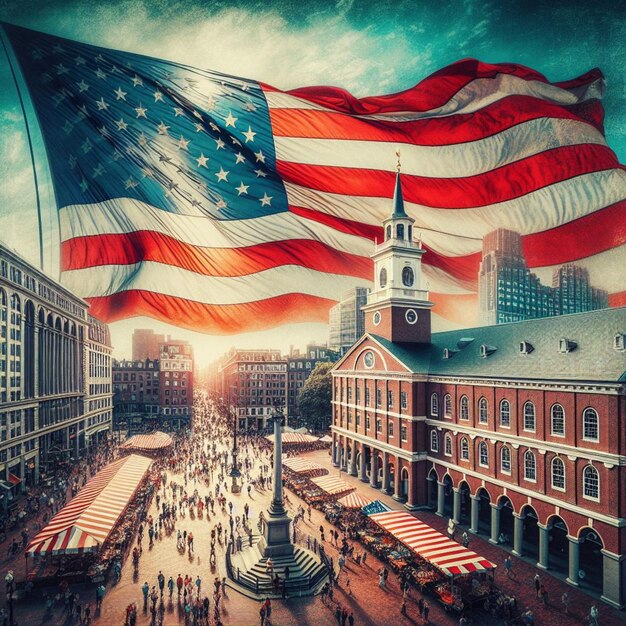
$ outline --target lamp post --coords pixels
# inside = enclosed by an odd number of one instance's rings
[[[240,493],[241,487],[237,479],[241,477],[241,473],[239,469],[237,458],[238,453],[237,446],[237,411],[234,405],[234,397],[233,399],[232,411],[233,415],[233,437],[232,460],[232,466],[229,475],[232,479],[231,484],[231,493]]]

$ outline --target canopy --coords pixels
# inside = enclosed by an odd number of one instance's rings
[[[355,490],[355,488],[351,487],[342,480],[334,476],[320,476],[322,477],[313,478],[312,482],[322,489],[322,490],[331,495],[340,495],[348,493]]]
[[[351,509],[360,509],[372,502],[372,499],[357,493],[358,492],[352,492],[338,500],[338,504],[339,503],[346,508]]]
[[[293,457],[283,460],[283,465],[293,472],[304,475],[311,476],[321,476],[328,474],[328,470],[322,466],[306,459]]]
[[[110,464],[95,475],[61,511],[54,516],[47,526],[36,535],[27,548],[27,553],[55,555],[97,551],[106,540],[135,494],[152,463],[151,459],[138,455],[129,455]]]
[[[308,434],[293,432],[284,432],[282,435],[282,445],[304,444],[311,443],[318,441],[317,437]],[[274,440],[274,435],[269,435],[265,438],[273,444]]]
[[[420,521],[405,511],[390,511],[371,515],[370,518],[420,556],[442,571],[446,576],[455,576],[495,569],[496,565],[486,559],[449,538]]]
[[[170,447],[173,443],[172,437],[169,434],[158,431],[148,434],[140,434],[132,436],[121,445],[121,449],[130,450],[155,451]]]
[[[320,438],[319,439],[320,442],[327,443],[331,443],[333,438],[328,435],[325,435]]]

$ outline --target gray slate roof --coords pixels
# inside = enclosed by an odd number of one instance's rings
[[[589,312],[453,331],[433,333],[431,345],[393,343],[372,333],[373,338],[415,373],[427,373],[432,376],[457,376],[502,379],[561,380],[565,381],[626,382],[626,351],[614,349],[614,336],[619,333],[626,335],[626,306]],[[559,344],[563,337],[577,346],[568,353],[559,352]],[[521,354],[519,345],[523,340],[532,346],[531,354]],[[481,357],[481,344],[496,349],[486,357]],[[444,358],[444,348],[451,351],[449,358]]]

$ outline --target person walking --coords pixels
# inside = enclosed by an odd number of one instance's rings
[[[266,612],[265,603],[262,603],[262,604],[259,610],[260,622],[260,626],[265,626],[266,616]]]
[[[563,605],[565,614],[568,615],[569,613],[569,608],[570,600],[567,591],[566,591],[562,594],[561,601]]]
[[[428,601],[424,601],[423,611],[423,615],[424,623],[428,623],[428,618],[430,607]]]
[[[536,597],[540,599],[541,580],[540,575],[536,572],[534,579],[534,585],[536,592]]]
[[[548,602],[548,592],[543,583],[540,586],[540,598],[545,606]]]
[[[269,623],[271,622],[271,618],[272,606],[271,601],[269,597],[267,597],[264,604],[265,605],[267,622]]]
[[[169,594],[169,598],[171,601],[172,596],[175,585],[174,579],[171,575],[168,579],[167,583]]]
[[[418,601],[418,612],[421,620],[423,617],[424,605],[424,601],[422,597]]]
[[[507,578],[511,578],[512,568],[512,560],[510,555],[507,555],[504,562],[505,568],[505,570]]]
[[[593,604],[591,608],[590,607],[589,618],[589,626],[599,626],[599,612],[598,608],[596,604]]]
[[[148,597],[149,593],[149,586],[147,581],[145,581],[141,588],[143,594],[144,600],[144,607],[147,606]]]
[[[160,591],[160,596],[162,597],[164,593],[165,582],[165,578],[161,570],[159,573],[157,577],[159,589]]]

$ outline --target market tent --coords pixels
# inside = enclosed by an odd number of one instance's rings
[[[282,435],[282,445],[304,444],[316,442],[318,441],[317,437],[307,434],[303,433],[291,432],[284,432]],[[270,435],[265,438],[273,444],[274,440],[274,435]]]
[[[360,509],[372,502],[372,499],[357,493],[358,492],[352,492],[338,500],[338,503],[346,508],[351,509]]]
[[[110,464],[95,475],[63,509],[54,516],[47,526],[36,535],[27,548],[27,554],[43,554],[58,555],[97,551],[106,540],[135,494],[151,465],[151,459],[138,455],[130,455]]]
[[[132,436],[121,445],[121,449],[128,450],[155,451],[170,447],[173,443],[173,439],[169,434],[158,431],[148,434],[140,434]]]
[[[323,443],[332,443],[332,437],[331,437],[328,435],[324,435],[323,437],[319,438],[319,441]]]
[[[311,476],[321,476],[328,474],[328,470],[322,466],[318,464],[303,458],[292,457],[283,460],[283,465],[293,472],[304,475]]]
[[[370,515],[370,518],[416,553],[448,576],[455,576],[495,569],[496,565],[474,552],[466,548],[420,521],[405,511],[389,511]]]
[[[355,488],[351,487],[342,480],[334,476],[320,476],[322,477],[313,478],[312,482],[322,489],[322,490],[331,495],[342,495],[355,490]]]

